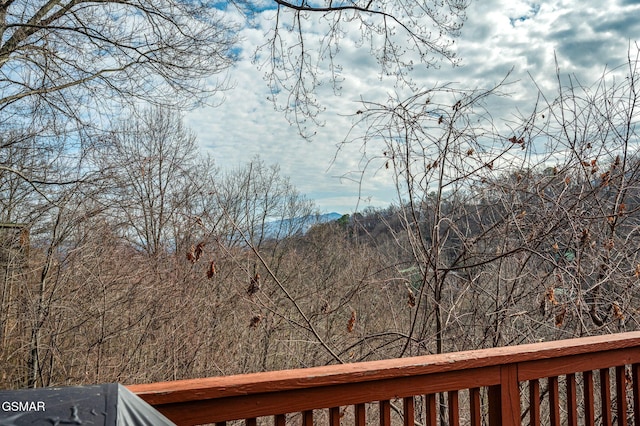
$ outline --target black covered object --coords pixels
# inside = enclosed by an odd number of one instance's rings
[[[155,409],[125,387],[116,383],[71,387],[27,389],[10,391],[6,390],[0,390],[0,426],[45,425],[52,426],[75,425],[165,426],[174,424]]]

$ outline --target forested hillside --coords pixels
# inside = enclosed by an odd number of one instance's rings
[[[631,42],[623,66],[606,68],[593,84],[561,73],[556,59],[556,77],[539,84],[530,77],[537,98],[529,104],[511,90],[509,74],[495,84],[473,76],[483,87],[460,87],[450,82],[425,88],[416,76],[440,62],[458,65],[454,42],[466,19],[467,1],[359,0],[194,2],[181,0],[47,1],[15,0],[0,3],[0,389],[110,382],[129,384],[448,352],[637,329],[640,318],[640,261],[639,48]],[[256,157],[234,168],[225,159],[206,156],[182,117],[189,109],[218,101],[233,90],[232,68],[241,53],[260,66],[271,103],[307,143],[323,125],[326,99],[338,99],[349,72],[378,68],[380,88],[355,81],[357,90],[379,89],[375,97],[357,96],[357,109],[334,112],[353,126],[343,140],[313,140],[342,152],[361,153],[362,158],[349,158],[353,177],[387,179],[397,190],[386,208],[349,212],[334,222],[318,223],[315,201],[300,193],[278,166]],[[512,27],[531,18],[527,14],[509,22]],[[240,25],[251,40],[239,38]]]
[[[635,85],[638,76],[633,69],[625,83],[594,93],[576,86],[570,95],[538,109],[506,137],[494,132],[491,146],[476,92],[457,92],[458,103],[434,104],[439,92],[429,92],[403,103],[404,116],[397,115],[398,105],[377,105],[361,114],[385,128],[389,138],[371,136],[365,143],[376,144],[394,171],[401,203],[344,216],[334,222],[312,225],[315,208],[278,170],[257,158],[237,169],[221,173],[210,159],[199,156],[195,138],[183,125],[179,115],[162,108],[147,109],[135,120],[115,124],[109,138],[102,137],[84,151],[83,180],[62,183],[72,171],[55,151],[46,158],[30,138],[5,148],[2,155],[25,169],[35,164],[56,184],[48,184],[46,193],[14,173],[1,172],[2,268],[0,341],[3,387],[108,382],[146,382],[299,367],[481,348],[636,329],[638,319],[640,188]],[[405,139],[388,132],[389,128],[405,131]]]

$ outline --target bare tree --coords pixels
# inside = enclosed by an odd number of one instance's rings
[[[0,9],[2,40],[0,47],[0,108],[6,115],[8,111],[30,113],[62,113],[85,122],[93,117],[92,108],[132,98],[142,99],[155,103],[172,104],[188,95],[190,102],[202,99],[202,94],[211,92],[203,84],[202,78],[217,74],[228,67],[232,58],[230,51],[234,38],[229,27],[224,24],[214,8],[194,3],[167,0],[155,1],[137,0],[94,2],[81,0],[21,1],[4,2]]]
[[[409,296],[416,308],[406,328],[406,345],[398,355],[420,351],[439,352],[605,332],[631,327],[637,320],[629,309],[637,276],[637,248],[630,243],[638,231],[637,90],[637,57],[630,53],[627,65],[608,72],[592,86],[584,86],[573,77],[560,77],[555,95],[540,94],[540,102],[532,107],[532,113],[500,123],[486,106],[495,105],[498,88],[480,91],[460,91],[447,86],[431,89],[402,100],[392,99],[386,104],[366,104],[358,116],[358,125],[366,125],[364,134],[358,141],[367,145],[367,152],[380,152],[377,163],[394,171],[405,235],[396,234],[395,242],[415,264],[419,279]]]
[[[317,115],[324,107],[315,95],[316,88],[324,84],[331,84],[338,93],[347,73],[358,71],[344,69],[340,57],[340,51],[343,43],[354,42],[357,48],[365,49],[370,56],[380,67],[380,76],[393,76],[402,84],[412,85],[412,69],[422,66],[435,66],[443,60],[457,64],[453,43],[462,26],[469,1],[465,0],[434,1],[430,0],[319,0],[315,1],[301,0],[292,1],[274,0],[258,6],[251,2],[243,0],[234,0],[233,3],[251,18],[260,13],[268,14],[274,21],[264,45],[258,47],[254,60],[266,69],[266,77],[275,103],[299,129],[304,136],[313,136],[313,129],[306,126],[307,119],[318,125]]]
[[[529,107],[531,112],[516,117],[499,118],[495,112],[504,84],[485,90],[461,90],[446,86],[425,90],[405,99],[391,99],[386,103],[364,103],[356,118],[355,132],[362,131],[356,141],[366,146],[366,164],[390,170],[397,186],[399,203],[397,214],[405,233],[399,233],[390,218],[385,219],[397,257],[389,259],[397,265],[408,265],[396,279],[406,279],[408,302],[412,309],[411,316],[400,323],[401,333],[393,338],[371,336],[394,350],[393,356],[453,351],[619,331],[638,327],[635,290],[640,274],[636,238],[638,230],[639,171],[638,152],[638,49],[630,53],[626,65],[607,72],[592,85],[584,85],[573,76],[558,76],[558,86],[552,94],[540,92],[538,103]],[[445,419],[445,400],[441,400],[441,419]],[[376,227],[365,225],[366,232],[373,234]],[[403,341],[401,348],[392,342]]]
[[[463,278],[457,271],[463,265],[472,263],[470,255],[477,252],[472,241],[479,242],[479,238],[470,240],[471,218],[473,214],[468,207],[472,203],[469,190],[472,184],[495,172],[499,162],[512,147],[502,145],[493,126],[492,118],[483,107],[487,98],[501,88],[473,91],[457,90],[444,86],[424,91],[404,100],[391,99],[388,104],[365,104],[366,109],[358,115],[367,126],[361,141],[370,149],[375,146],[384,167],[393,170],[400,200],[404,200],[397,214],[406,232],[405,236],[398,236],[396,242],[405,252],[406,259],[413,259],[420,280],[408,287],[409,297],[415,297],[415,309],[407,332],[406,344],[398,355],[404,355],[420,348],[439,353],[447,350],[444,335],[448,327],[451,310],[456,310],[458,301],[451,291],[452,286],[463,288],[473,283],[473,278]]]
[[[112,207],[114,226],[123,230],[133,245],[138,246],[149,254],[154,255],[167,251],[183,250],[182,244],[196,223],[197,217],[204,211],[202,203],[211,184],[214,171],[210,160],[201,156],[194,135],[184,126],[180,112],[157,107],[144,110],[127,120],[115,125],[110,135],[98,141],[96,164],[102,175],[108,182],[104,203]]]
[[[61,0],[40,1],[17,0],[1,2],[0,11],[0,127],[3,136],[0,142],[0,171],[11,173],[26,182],[42,199],[52,201],[48,195],[60,185],[71,185],[91,179],[83,163],[89,144],[109,126],[109,122],[129,107],[139,102],[186,107],[195,105],[226,86],[224,72],[234,60],[232,48],[236,40],[235,29],[224,22],[218,10],[209,5],[171,0],[150,1],[142,0],[109,1]],[[47,165],[52,157],[58,162],[65,162],[66,176],[55,175]],[[31,156],[27,162],[14,153],[27,147]],[[218,83],[206,77],[219,76]]]
[[[561,226],[547,241],[545,257],[553,266],[553,273],[547,283],[547,305],[552,305],[556,315],[557,326],[571,336],[636,328],[638,319],[631,307],[636,303],[633,288],[639,275],[637,247],[632,243],[639,229],[638,212],[640,164],[638,154],[638,115],[640,100],[638,93],[640,49],[630,49],[627,64],[607,71],[592,85],[584,85],[573,76],[558,79],[558,89],[555,98],[544,97],[543,107],[530,127],[538,140],[544,139],[553,155],[554,165],[546,169],[546,181],[551,182],[543,192],[538,191],[538,207],[546,209]]]
[[[258,157],[228,172],[223,176],[212,191],[216,206],[209,214],[212,221],[219,222],[217,226],[224,238],[228,238],[227,244],[245,246],[245,238],[259,249],[268,240],[277,241],[303,232],[312,220],[315,213],[313,203],[297,191],[288,178],[282,175],[278,166],[274,165],[270,166]]]

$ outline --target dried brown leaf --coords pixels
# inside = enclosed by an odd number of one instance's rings
[[[410,288],[407,288],[408,296],[408,306],[412,308],[416,306],[416,298],[413,292]]]
[[[254,328],[258,326],[262,319],[262,315],[256,315],[251,318],[249,326]]]
[[[561,311],[555,316],[555,325],[558,327],[562,326],[566,313],[566,307],[563,307]]]
[[[201,243],[198,243],[194,250],[195,261],[197,262],[199,260],[203,253],[203,249],[205,244],[204,242],[199,242]]]
[[[356,322],[356,314],[355,310],[352,310],[350,319],[348,321],[347,326],[347,330],[349,333],[353,332],[354,327]]]
[[[211,261],[209,267],[207,271],[207,278],[210,279],[216,274],[216,270],[214,261]]]
[[[611,250],[614,248],[615,244],[614,240],[610,238],[611,239],[609,239],[603,243],[604,248],[607,250]]]
[[[623,321],[625,318],[621,308],[620,307],[617,302],[614,302],[612,305],[614,316],[617,320]]]
[[[190,248],[190,250],[186,253],[186,257],[191,263],[195,263],[195,247],[193,244]]]
[[[546,299],[551,303],[554,305],[557,305],[558,303],[555,297],[554,287],[549,287],[546,292],[545,295]]]

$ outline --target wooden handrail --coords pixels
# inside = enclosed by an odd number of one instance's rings
[[[448,393],[450,417],[457,418],[458,391],[470,389],[471,418],[481,418],[478,388],[486,388],[490,424],[520,424],[521,404],[520,384],[528,381],[532,398],[539,398],[538,379],[549,378],[549,403],[558,405],[557,378],[566,374],[568,405],[570,413],[576,410],[575,374],[597,370],[607,377],[609,368],[616,367],[616,396],[624,395],[624,403],[616,404],[618,416],[626,418],[627,376],[633,374],[633,410],[638,410],[638,385],[636,377],[640,368],[640,331],[617,334],[444,354],[290,370],[136,385],[130,385],[130,389],[178,424],[190,425],[274,416],[276,424],[288,413],[309,413],[315,409],[328,409],[352,405],[363,411],[364,404],[381,401],[380,408],[382,414],[385,400],[402,399],[413,410],[413,396]],[[532,419],[539,418],[539,400],[530,407]],[[552,407],[550,416],[553,424],[559,422],[561,418],[553,419],[558,410]],[[592,376],[588,372],[583,383],[592,385]],[[586,410],[586,418],[595,416],[592,407]],[[589,402],[589,392],[585,391],[585,401]],[[624,366],[631,366],[629,375]],[[566,417],[573,422],[573,415]],[[610,415],[602,413],[603,419]],[[425,398],[434,402],[436,398]]]

